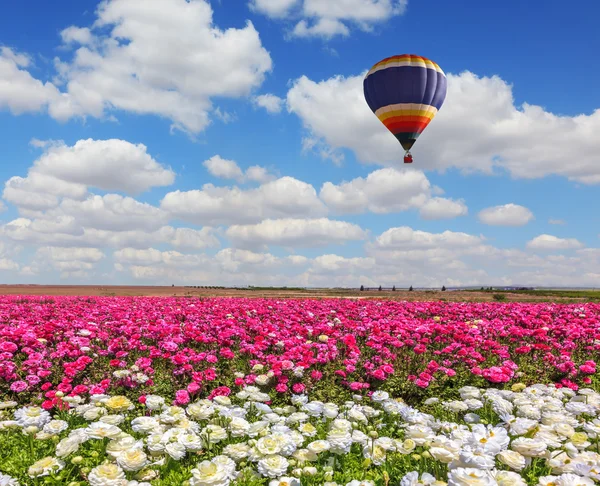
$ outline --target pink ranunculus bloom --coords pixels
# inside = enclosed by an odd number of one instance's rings
[[[188,392],[193,395],[201,390],[201,385],[196,382],[190,382],[192,383],[188,384],[187,389]]]
[[[276,385],[275,390],[280,393],[284,393],[288,391],[288,387],[287,385],[283,383],[280,383]]]
[[[19,380],[21,381],[16,381],[11,384],[10,389],[12,391],[16,393],[20,393],[28,389],[28,385],[25,381]]]
[[[322,372],[321,372],[317,370],[313,370],[311,373],[311,378],[316,381],[320,380],[321,379],[323,375]]]
[[[302,383],[295,383],[292,387],[292,391],[297,394],[303,393],[306,389],[306,386]]]
[[[181,389],[183,390],[178,390],[175,395],[175,403],[178,405],[185,405],[189,403],[190,401],[190,397],[188,392],[189,391]]]

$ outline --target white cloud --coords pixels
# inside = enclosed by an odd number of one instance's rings
[[[272,18],[279,18],[287,16],[292,8],[296,7],[300,0],[250,0],[249,5],[252,10],[266,15]]]
[[[527,207],[510,203],[508,204],[486,208],[479,212],[478,217],[481,222],[488,225],[497,226],[511,226],[516,227],[525,225],[535,218],[533,214]]]
[[[265,94],[253,97],[253,103],[257,106],[265,109],[268,113],[275,114],[280,113],[283,107],[284,101],[283,99],[275,95],[271,94]]]
[[[408,0],[326,0],[251,0],[249,5],[252,10],[262,13],[272,18],[281,18],[290,17],[300,19],[292,30],[291,35],[299,37],[321,37],[325,39],[329,39],[338,35],[347,36],[351,33],[348,25],[355,26],[364,31],[370,31],[375,24],[385,22],[394,16],[404,14]]]
[[[203,162],[203,164],[211,175],[215,177],[227,179],[235,179],[239,181],[243,181],[244,174],[236,162],[232,160],[224,159],[218,155],[216,155]]]
[[[243,190],[237,187],[216,187],[211,184],[205,184],[201,190],[194,190],[185,192],[179,191],[167,193],[161,202],[161,208],[177,218],[198,224],[213,225],[257,222],[267,218],[294,217],[304,217],[322,215],[328,210],[318,198],[314,186],[290,177],[284,177],[279,179],[266,183],[257,188],[247,190]]]
[[[430,233],[418,230],[414,230],[409,227],[396,227],[387,230],[377,237],[374,243],[374,248],[388,250],[394,250],[398,249],[407,250],[418,250],[436,248],[463,248],[477,246],[483,243],[482,237],[472,235],[460,232],[446,231],[442,233]]]
[[[591,135],[600,131],[600,109],[589,115],[559,116],[532,105],[515,106],[511,85],[499,77],[480,77],[467,71],[458,75],[448,74],[448,94],[443,107],[419,139],[412,151],[418,168],[443,170],[453,167],[466,171],[479,171],[490,174],[496,169],[506,169],[514,178],[539,178],[553,174],[587,184],[600,184],[600,167],[596,162],[595,154],[600,150],[600,139]],[[299,117],[308,131],[311,144],[318,147],[320,142],[342,158],[342,148],[352,149],[361,162],[395,166],[401,159],[403,151],[396,140],[371,112],[363,97],[363,73],[357,76],[336,76],[318,83],[304,76],[295,80],[287,95],[287,110]],[[331,123],[331,119],[344,120],[344,123]],[[556,142],[551,146],[547,145],[548,139]]]
[[[62,39],[63,43],[68,44],[75,44],[86,45],[91,44],[94,40],[94,36],[89,28],[82,28],[74,26],[71,26],[62,30],[60,34]]]
[[[563,220],[559,219],[549,219],[548,223],[554,225],[563,225],[567,223]]]
[[[357,225],[342,221],[330,220],[326,218],[314,219],[291,219],[268,219],[254,225],[234,225],[227,229],[226,236],[237,246],[254,248],[275,245],[287,247],[317,247],[332,244],[342,244],[348,241],[359,241],[367,238],[367,233]]]
[[[542,234],[527,242],[527,248],[537,250],[562,250],[582,248],[584,246],[581,242],[574,238],[560,238],[552,235]]]
[[[218,178],[229,179],[233,179],[240,183],[250,181],[264,183],[275,180],[277,178],[265,168],[257,165],[249,167],[244,173],[237,163],[233,160],[223,159],[220,155],[216,155],[202,163],[211,175]]]
[[[142,144],[135,145],[123,140],[88,140],[78,140],[72,147],[59,142],[45,144],[45,151],[33,164],[26,177],[15,176],[6,181],[3,196],[5,200],[21,208],[37,211],[49,209],[58,206],[61,197],[81,200],[87,196],[87,186],[109,191],[113,190],[137,193],[158,186],[172,185],[175,176],[172,170],[161,165],[147,153],[147,148]]]
[[[423,172],[414,170],[406,170],[402,171],[390,168],[373,171],[365,178],[360,177],[337,185],[327,181],[321,188],[320,197],[329,207],[339,213],[363,213],[368,211],[379,214],[405,211],[411,209],[419,209],[421,216],[425,219],[445,219],[467,214],[467,209],[462,201],[456,202],[448,199],[431,197],[433,190],[429,181]]]
[[[143,9],[139,8],[139,0],[107,0],[100,3],[96,11],[96,19],[89,29],[71,26],[62,31],[63,42],[71,47],[80,44],[70,61],[55,60],[59,78],[66,88],[62,94],[55,85],[35,80],[26,70],[28,63],[5,49],[0,58],[0,97],[0,107],[7,106],[14,113],[37,111],[47,108],[52,117],[60,121],[79,116],[104,117],[108,111],[121,110],[139,114],[151,114],[170,119],[176,128],[195,133],[202,131],[210,122],[209,114],[212,110],[211,97],[246,97],[263,82],[265,75],[272,67],[272,61],[252,23],[248,21],[243,28],[230,28],[223,30],[213,23],[212,10],[207,0],[145,0]]]
[[[248,180],[257,182],[261,183],[265,183],[276,179],[275,175],[271,174],[267,169],[261,166],[256,165],[250,167],[246,170],[245,177]]]
[[[15,52],[8,47],[0,47],[0,110],[8,109],[14,115],[32,112],[39,112],[47,108],[50,103],[57,102],[61,96],[58,90],[53,84],[48,82],[44,83],[32,77],[26,69],[31,63],[29,57]]]
[[[96,248],[83,248],[71,247],[67,248],[47,246],[38,248],[34,256],[32,266],[27,269],[26,273],[36,274],[42,271],[53,269],[60,272],[61,278],[86,278],[90,276],[90,272],[94,270],[98,262],[105,258],[104,253]]]
[[[420,217],[426,220],[435,220],[450,219],[468,214],[468,209],[463,200],[453,201],[455,200],[444,198],[436,197],[428,200],[420,209]]]
[[[18,218],[0,226],[0,235],[5,237],[12,241],[28,245],[51,245],[67,247],[75,247],[79,246],[121,248],[130,246],[137,248],[147,248],[149,244],[169,244],[176,248],[192,250],[217,247],[221,245],[212,228],[205,227],[200,230],[188,228],[174,228],[170,226],[165,226],[155,231],[133,230],[117,231],[83,227],[75,222],[73,217],[63,217],[55,220],[47,219],[38,219]]]

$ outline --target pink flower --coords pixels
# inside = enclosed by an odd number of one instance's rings
[[[306,388],[306,386],[302,383],[297,383],[292,386],[292,391],[297,394],[300,394],[304,392]]]
[[[184,405],[190,402],[190,398],[189,394],[187,390],[178,390],[175,395],[175,403],[179,405]]]
[[[187,391],[191,394],[193,395],[194,394],[201,390],[201,385],[195,382],[191,382],[187,387]]]
[[[24,381],[16,381],[11,384],[10,389],[12,391],[16,393],[20,393],[28,389],[28,384]]]

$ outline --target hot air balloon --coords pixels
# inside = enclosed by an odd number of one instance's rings
[[[428,125],[441,107],[446,97],[447,85],[446,76],[440,67],[434,62],[421,56],[410,54],[404,54],[386,58],[374,65],[366,75],[363,85],[366,102],[377,117],[398,140],[406,152],[404,159],[404,163],[412,163],[412,156],[410,150],[420,135]]]

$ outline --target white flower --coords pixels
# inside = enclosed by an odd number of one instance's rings
[[[18,425],[24,428],[30,426],[34,426],[41,430],[44,425],[50,421],[50,414],[45,410],[40,407],[34,406],[30,407],[24,407],[19,409],[14,412],[14,417]]]
[[[325,440],[318,440],[310,443],[307,447],[308,450],[316,454],[329,450],[331,447],[329,442]]]
[[[154,432],[161,427],[159,421],[154,417],[149,417],[143,416],[141,417],[137,417],[131,421],[131,425],[134,432],[144,434],[149,434]]]
[[[118,465],[126,471],[137,471],[141,469],[148,464],[147,456],[142,449],[136,448],[121,452],[116,459]]]
[[[389,393],[388,393],[384,391],[375,391],[371,396],[371,400],[375,401],[376,402],[381,402],[389,399]]]
[[[275,480],[271,480],[269,483],[269,486],[301,486],[301,482],[296,478],[285,477],[281,477]]]
[[[114,458],[118,457],[122,452],[130,450],[139,449],[139,450],[143,449],[143,444],[141,440],[138,440],[133,437],[129,435],[110,441],[107,445],[106,450],[107,454]]]
[[[99,418],[99,421],[102,422],[113,425],[119,425],[124,422],[125,418],[123,415],[119,414],[111,414],[109,415],[105,415]]]
[[[547,449],[547,444],[541,441],[527,438],[519,437],[512,442],[511,447],[514,451],[518,452],[526,457],[542,457]]]
[[[492,476],[489,471],[470,468],[457,468],[449,471],[448,478],[448,486],[497,486],[497,483]]]
[[[510,450],[504,450],[499,453],[496,457],[499,461],[512,469],[516,471],[520,471],[525,468],[527,464],[527,460],[523,455],[518,452]]]
[[[81,441],[76,438],[72,437],[68,437],[63,439],[57,444],[56,449],[56,456],[61,458],[73,453],[78,450],[81,443]]]
[[[247,457],[248,457],[250,450],[250,446],[244,443],[239,443],[237,444],[230,444],[226,446],[223,450],[223,454],[227,455],[236,461],[240,461]]]
[[[226,430],[218,425],[210,424],[202,429],[201,434],[204,437],[212,444],[214,444],[227,439],[228,436]]]
[[[4,474],[0,472],[0,486],[20,486],[20,484],[17,479],[14,478],[10,476]]]
[[[164,449],[167,454],[172,458],[176,460],[180,460],[185,456],[186,452],[185,446],[178,442],[173,442],[166,445]]]
[[[520,475],[514,472],[508,471],[496,471],[492,473],[494,478],[499,486],[527,486],[527,484]]]
[[[87,435],[91,438],[98,439],[109,438],[113,439],[119,437],[122,432],[119,427],[101,422],[93,422],[87,427],[86,431]]]
[[[346,486],[375,486],[374,482],[370,480],[363,480],[361,481],[357,480],[353,480],[346,484]]]
[[[229,427],[230,432],[233,437],[242,437],[246,435],[248,430],[249,430],[250,426],[249,422],[243,418],[237,417],[233,417],[230,422],[228,427]]]
[[[228,486],[231,480],[229,473],[223,464],[213,462],[205,460],[198,464],[197,467],[191,470],[192,477],[189,479],[190,486]]]
[[[107,463],[96,467],[91,470],[87,478],[90,486],[124,486],[126,483],[126,477],[124,471],[116,464]]]
[[[64,468],[65,464],[63,461],[54,457],[46,457],[36,462],[28,468],[28,475],[33,478],[33,477],[37,477],[49,475],[50,473],[54,473]]]
[[[262,476],[274,478],[279,477],[285,474],[288,468],[289,464],[286,458],[280,455],[274,454],[263,457],[259,462],[258,460],[258,471]]]
[[[49,434],[55,435],[59,434],[68,428],[68,422],[61,420],[52,420],[43,426],[43,431]]]
[[[419,472],[413,471],[405,475],[400,482],[400,486],[427,486],[436,485],[436,481],[435,477],[428,473],[423,473],[419,480]]]
[[[199,436],[192,432],[188,433],[180,434],[177,438],[178,442],[182,445],[188,450],[193,451],[197,451],[202,449],[202,442]]]
[[[215,407],[209,402],[205,403],[193,403],[189,405],[186,410],[189,416],[197,420],[207,420],[213,415],[215,411]]]

